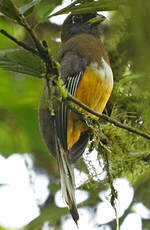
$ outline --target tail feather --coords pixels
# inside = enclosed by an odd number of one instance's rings
[[[67,204],[73,219],[77,225],[78,218],[79,220],[79,215],[77,210],[75,198],[75,181],[74,176],[73,167],[69,162],[67,158],[67,154],[66,153],[61,146],[61,145],[58,141],[58,149],[57,160],[60,174],[61,186],[62,194]]]

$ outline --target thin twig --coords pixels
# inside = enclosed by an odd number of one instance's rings
[[[38,50],[41,52],[43,51],[43,46],[41,42],[38,38],[35,32],[28,23],[25,17],[23,16],[25,15],[20,15],[22,16],[22,20],[21,24],[26,30],[26,32],[27,30],[29,34],[32,38],[37,49]]]
[[[53,75],[58,75],[58,70],[56,66],[56,63],[52,60],[48,51],[48,47],[46,41],[41,42],[37,36],[35,32],[28,23],[25,17],[22,14],[22,21],[21,25],[25,28],[31,37],[34,42],[34,43],[36,47],[39,52],[39,56],[42,58],[46,65],[47,71],[48,69],[48,74]]]
[[[98,113],[94,111],[86,105],[84,104],[80,101],[74,97],[69,93],[68,94],[68,98],[67,96],[68,100],[69,100],[73,102],[81,108],[88,112],[89,113],[95,115],[95,116],[108,122],[113,124],[118,127],[129,131],[130,132],[135,133],[145,138],[150,140],[150,135],[142,131],[126,125],[114,119],[107,116],[108,115]]]
[[[34,42],[35,46],[36,46],[37,50],[33,49],[33,48],[28,46],[27,44],[23,42],[18,40],[7,32],[5,30],[1,29],[0,32],[1,33],[8,38],[24,49],[39,57],[45,62],[48,74],[52,75],[59,75],[59,73],[55,62],[52,60],[48,51],[48,47],[46,41],[44,41],[41,43],[33,29],[31,28],[25,18],[24,17],[23,23],[21,25],[27,30],[31,37]]]
[[[105,167],[107,172],[108,182],[110,186],[111,192],[111,198],[110,202],[113,208],[114,208],[116,219],[116,230],[119,230],[119,220],[116,207],[115,206],[115,199],[117,199],[117,192],[114,187],[113,183],[113,179],[111,174],[110,171],[109,166],[110,166],[107,152],[104,152],[105,163]]]
[[[0,31],[1,35],[2,34],[14,42],[21,47],[28,51],[37,56],[39,56],[39,52],[34,49],[23,42],[22,41],[18,41],[15,37],[12,36],[4,30],[2,28]]]

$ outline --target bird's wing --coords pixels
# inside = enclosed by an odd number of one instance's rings
[[[57,136],[59,139],[61,145],[66,152],[68,152],[67,139],[67,133],[69,117],[70,113],[70,109],[68,107],[65,103],[62,103],[56,112],[55,116],[56,128],[57,132]],[[83,75],[83,71],[80,72],[74,76],[69,77],[69,75],[66,79],[65,84],[66,88],[70,94],[74,96],[79,83]]]

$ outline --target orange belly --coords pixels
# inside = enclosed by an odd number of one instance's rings
[[[104,82],[99,74],[88,68],[86,68],[86,69],[79,84],[75,94],[75,97],[95,111],[98,112],[102,113],[110,96],[112,89],[111,84],[107,81],[104,85]],[[78,115],[71,111],[68,126],[68,132],[67,137],[68,149],[72,149],[70,148],[77,142],[80,137],[81,133],[86,130],[85,126],[83,124]]]

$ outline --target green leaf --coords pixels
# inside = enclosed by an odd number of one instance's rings
[[[56,7],[54,3],[50,3],[43,5],[40,9],[40,17],[42,18],[46,18],[54,9]]]
[[[117,87],[117,89],[128,82],[132,80],[136,80],[136,79],[144,77],[146,75],[144,73],[140,73],[138,74],[131,74],[126,76],[118,82],[118,83],[116,87]]]
[[[13,2],[11,1],[13,0],[0,0],[0,10],[2,13],[10,18],[11,18],[15,20],[19,23],[21,22],[21,14],[24,14],[22,15],[27,16],[32,13],[35,6],[36,5],[39,3],[40,3],[41,0],[34,0],[19,9],[17,9]]]
[[[48,17],[56,16],[61,14],[65,14],[70,12],[75,13],[90,13],[100,11],[108,11],[117,10],[119,6],[126,3],[128,1],[126,0],[101,0],[97,1],[91,0],[87,1],[81,0],[77,0],[68,6],[53,14]]]
[[[8,71],[11,71],[20,73],[27,74],[41,78],[42,76],[45,72],[45,67],[43,61],[38,57],[34,56],[28,52],[24,50],[18,49],[13,49],[11,50],[0,50],[0,67]]]
[[[19,12],[19,11],[11,0],[0,0],[0,10],[2,13],[10,18],[16,20],[19,24],[21,20],[21,16]]]
[[[35,6],[36,5],[40,3],[42,1],[40,0],[33,0],[33,1],[24,6],[19,9],[20,13],[21,13],[25,16],[27,16],[31,14],[32,13]]]

